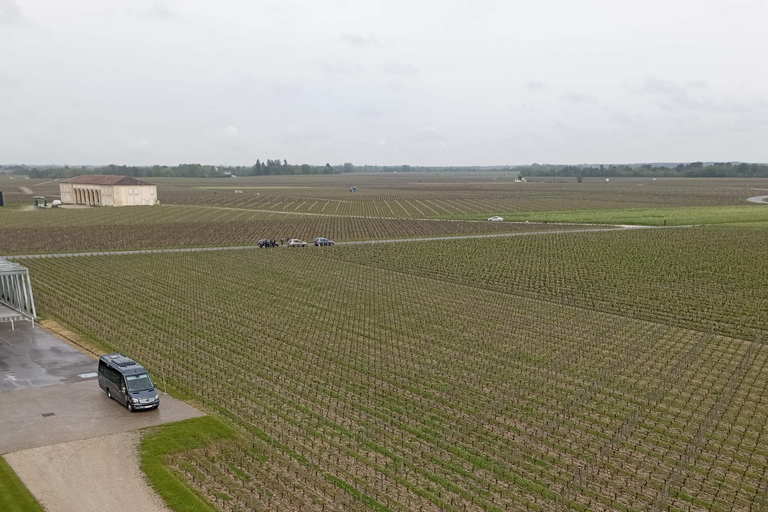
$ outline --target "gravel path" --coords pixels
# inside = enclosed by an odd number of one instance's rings
[[[693,225],[665,226],[610,225],[602,228],[595,228],[539,231],[474,235],[448,236],[420,238],[389,239],[337,242],[335,246],[411,242],[417,242],[487,238],[576,233],[610,231],[636,230],[643,229],[670,229],[695,227]],[[211,247],[202,247],[171,249],[159,249],[112,251],[85,252],[75,253],[59,253],[0,256],[2,258],[13,260],[72,257],[111,255],[158,254],[167,253],[198,252],[254,249],[258,249],[258,245],[249,245],[245,246]],[[310,242],[309,247],[313,247]]]
[[[140,435],[137,431],[118,434],[21,451],[5,455],[6,460],[47,512],[169,512],[162,500],[149,485],[140,469],[138,450]]]
[[[768,195],[763,195],[765,196],[760,196],[752,197],[747,199],[749,202],[761,204],[768,204]]]

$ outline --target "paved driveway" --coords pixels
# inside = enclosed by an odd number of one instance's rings
[[[4,392],[60,384],[78,382],[96,377],[97,363],[95,359],[83,353],[57,338],[38,326],[33,327],[30,322],[17,322],[12,330],[11,323],[0,323],[0,394]]]
[[[200,411],[168,395],[162,395],[159,409],[132,413],[101,391],[96,380],[97,361],[36,326],[26,323],[11,330],[10,324],[0,324],[0,454],[102,436],[185,419],[203,415]]]
[[[200,411],[168,395],[161,395],[161,404],[158,409],[131,413],[123,406],[107,397],[99,388],[95,380],[0,393],[0,454],[134,430],[149,426],[177,421],[203,415]]]

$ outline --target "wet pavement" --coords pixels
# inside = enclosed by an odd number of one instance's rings
[[[160,394],[160,406],[156,409],[131,413],[121,404],[111,399],[98,387],[97,380],[26,389],[18,391],[0,393],[0,455],[13,452],[134,430],[200,416],[201,412],[191,406],[168,395]]]
[[[55,337],[40,327],[28,321],[14,323],[13,329],[10,322],[0,323],[0,396],[5,392],[96,379],[97,361]]]
[[[198,409],[161,392],[159,409],[131,413],[121,404],[108,398],[98,385],[97,374],[97,360],[62,341],[38,326],[26,321],[15,325],[14,330],[9,323],[0,323],[0,455],[16,451],[125,432],[203,415]]]

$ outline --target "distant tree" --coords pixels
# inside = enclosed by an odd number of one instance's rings
[[[577,181],[578,183],[582,183],[583,181],[583,175],[581,173],[577,173],[576,176]]]
[[[287,159],[279,160],[268,159],[265,163],[258,160],[254,166],[216,166],[196,164],[181,164],[173,167],[156,165],[148,166],[129,166],[112,164],[103,166],[74,166],[42,167],[19,165],[0,165],[0,172],[9,170],[41,179],[69,178],[84,174],[98,174],[125,175],[139,177],[181,177],[204,178],[220,177],[229,173],[241,176],[254,175],[334,174],[340,172],[392,172],[396,171],[435,172],[451,171],[482,172],[485,168],[473,167],[430,167],[401,165],[393,166],[356,166],[347,162],[335,170],[330,164],[320,166],[287,164]],[[635,176],[642,177],[733,177],[768,178],[768,164],[719,162],[708,164],[694,162],[689,164],[653,166],[649,164],[639,165],[614,165],[582,166],[541,164],[515,167],[519,177],[551,176],[560,177],[600,177],[605,178]]]

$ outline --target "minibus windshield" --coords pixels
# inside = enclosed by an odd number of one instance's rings
[[[152,382],[148,373],[141,373],[143,374],[132,375],[126,376],[126,380],[129,392],[151,391],[155,388]]]

